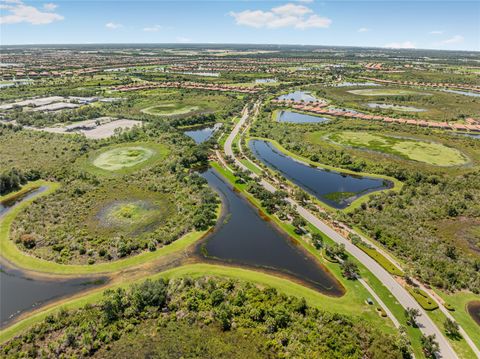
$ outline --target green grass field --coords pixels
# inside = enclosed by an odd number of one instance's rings
[[[153,115],[162,116],[177,116],[195,112],[201,109],[199,106],[191,106],[180,103],[166,103],[164,104],[156,105],[141,110],[141,112]],[[208,109],[203,109],[204,111],[208,111]]]
[[[127,147],[120,147],[109,150],[98,155],[93,161],[93,165],[99,168],[109,171],[117,171],[129,167],[135,166],[147,160],[154,155],[154,151],[148,148],[139,146],[131,146]]]
[[[368,149],[398,156],[407,159],[438,166],[454,166],[466,164],[469,160],[463,153],[454,148],[448,147],[440,143],[422,141],[418,140],[381,135],[365,132],[342,131],[344,132],[335,132],[323,137],[337,144]],[[315,132],[309,135],[312,142],[318,142],[323,134]]]
[[[117,174],[130,173],[161,160],[168,155],[169,150],[164,144],[148,143],[134,143],[127,145],[123,144],[106,147],[88,154],[87,156],[79,159],[79,164],[87,170],[96,174],[104,175],[107,174]]]

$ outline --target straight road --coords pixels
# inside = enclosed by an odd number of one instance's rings
[[[448,341],[441,331],[430,318],[424,310],[402,285],[401,285],[382,267],[368,255],[341,235],[335,231],[308,210],[300,205],[291,198],[287,198],[288,202],[295,206],[299,214],[309,222],[336,242],[344,245],[347,252],[354,257],[368,269],[392,294],[403,308],[413,308],[418,309],[421,314],[417,319],[417,324],[424,335],[435,335],[436,339],[439,344],[439,351],[436,358],[454,359],[459,358]],[[232,148],[233,141],[247,120],[249,115],[248,111],[244,110],[241,118],[235,126],[225,142],[224,149],[225,154],[232,157],[241,169],[248,170],[234,155]],[[275,192],[276,188],[268,182],[262,179],[260,183],[264,188],[271,192]],[[258,110],[258,103],[255,105]],[[253,173],[252,177],[257,177]]]

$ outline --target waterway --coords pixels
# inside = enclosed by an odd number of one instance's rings
[[[344,289],[328,270],[321,265],[313,256],[308,253],[294,240],[279,230],[270,222],[263,219],[259,215],[258,210],[232,189],[214,170],[210,169],[202,174],[209,184],[213,188],[221,195],[223,201],[224,215],[213,233],[206,237],[204,241],[197,246],[197,255],[207,260],[220,261],[255,268],[261,268],[265,271],[280,275],[309,286],[327,295],[336,296],[343,295]]]
[[[371,192],[389,188],[393,185],[390,182],[374,178],[358,176],[312,167],[295,160],[284,154],[270,142],[261,140],[250,140],[249,146],[255,156],[266,165],[278,171],[288,179],[325,203],[335,208],[340,209],[348,207],[353,201],[361,196]]]

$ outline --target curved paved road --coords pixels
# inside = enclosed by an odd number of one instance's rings
[[[349,253],[365,266],[370,272],[378,278],[381,282],[404,308],[417,308],[421,314],[417,319],[418,326],[424,335],[430,335],[434,334],[439,345],[439,351],[436,358],[454,359],[459,358],[444,335],[414,298],[409,294],[407,290],[396,281],[388,272],[369,256],[364,252],[345,238],[331,228],[308,210],[297,203],[292,199],[288,198],[288,202],[295,206],[299,214],[309,222],[336,242],[345,245],[345,249]],[[224,148],[225,154],[232,157],[238,165],[244,170],[248,170],[234,155],[232,148],[233,141],[248,118],[248,111],[244,110],[242,117],[229,135],[225,143]],[[266,189],[272,192],[276,191],[275,187],[265,180],[261,180],[261,185]],[[256,105],[258,110],[258,102]],[[252,176],[257,176],[253,173]]]

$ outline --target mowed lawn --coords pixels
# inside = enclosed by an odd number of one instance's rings
[[[322,138],[323,134],[319,133],[313,133],[309,136],[313,143],[320,141],[324,138],[340,145],[362,148],[394,155],[410,160],[416,161],[438,166],[450,166],[463,165],[469,161],[468,157],[458,150],[454,148],[448,147],[440,143],[423,141],[414,139],[380,135],[367,132],[363,132],[343,131],[344,132],[335,132]]]
[[[88,171],[93,173],[102,175],[109,174],[120,174],[129,173],[154,163],[165,158],[170,151],[166,145],[157,143],[138,142],[134,143],[109,146],[90,153],[86,156],[79,159],[79,165]]]
[[[149,108],[142,109],[141,112],[153,115],[162,116],[176,116],[183,115],[195,112],[207,112],[210,110],[207,108],[200,108],[199,106],[187,105],[183,103],[180,102],[176,103],[165,103],[148,107]]]

